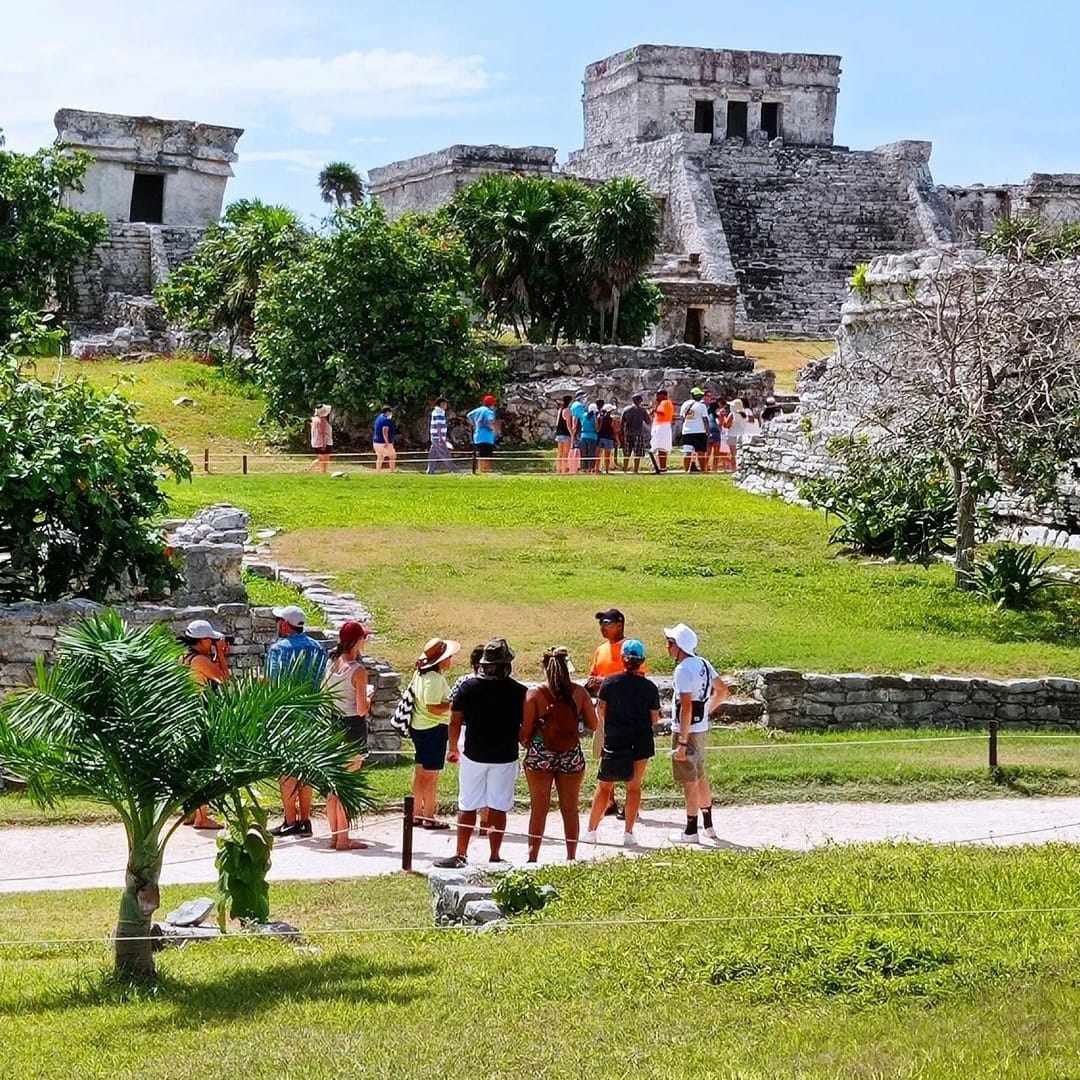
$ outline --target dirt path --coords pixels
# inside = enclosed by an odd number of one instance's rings
[[[1080,841],[1080,798],[1028,798],[930,802],[907,804],[849,803],[797,803],[716,808],[714,818],[721,846],[768,847],[804,850],[824,844],[903,840],[943,843],[965,841],[999,844],[1042,843],[1057,840]],[[117,824],[70,826],[6,827],[0,830],[0,893],[122,885],[125,848],[123,828]],[[297,880],[351,878],[393,872],[401,868],[402,818],[385,815],[368,819],[356,833],[370,842],[368,850],[342,853],[326,850],[326,822],[316,820],[316,838],[279,841],[274,850],[271,880]],[[165,884],[214,881],[215,836],[181,827],[169,843],[161,882]],[[670,833],[684,822],[681,810],[647,810],[638,825],[639,852],[670,845]],[[414,834],[414,868],[423,871],[452,848],[452,833],[417,830]],[[582,845],[581,860],[620,855],[621,823],[608,818],[601,826],[598,846]],[[509,822],[503,856],[515,865],[526,862],[525,838],[527,817],[514,813]],[[543,845],[541,862],[558,862],[564,857],[563,845],[557,841]],[[471,854],[475,861],[487,861],[487,842],[474,837]],[[547,831],[554,838],[563,835],[557,813],[550,816]]]

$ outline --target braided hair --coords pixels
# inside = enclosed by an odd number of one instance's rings
[[[570,675],[568,650],[564,647],[550,647],[543,655],[543,666],[548,688],[555,700],[561,700],[572,705],[574,685]]]

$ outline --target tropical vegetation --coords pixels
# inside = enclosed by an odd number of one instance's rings
[[[365,191],[363,182],[359,174],[348,162],[334,161],[325,165],[319,173],[318,184],[322,200],[327,203],[331,203],[338,209],[357,205],[363,201]]]
[[[105,610],[62,634],[57,661],[50,669],[40,662],[32,686],[9,697],[0,708],[0,759],[6,772],[25,781],[30,798],[43,807],[68,797],[92,799],[110,806],[123,822],[128,843],[128,862],[115,935],[115,969],[119,976],[145,978],[155,975],[150,919],[160,903],[159,878],[166,845],[186,815],[205,803],[231,813],[240,790],[281,775],[293,776],[321,792],[336,794],[351,814],[368,806],[365,776],[348,768],[356,749],[345,742],[327,694],[302,671],[287,672],[271,681],[236,677],[207,694],[179,661],[181,648],[165,625],[133,629],[115,612]]]

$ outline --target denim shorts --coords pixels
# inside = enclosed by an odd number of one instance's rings
[[[567,444],[571,443],[571,437],[568,435],[555,435],[555,442],[560,445]]]
[[[598,441],[598,445],[601,450],[614,450],[615,443],[613,439],[600,438]]]

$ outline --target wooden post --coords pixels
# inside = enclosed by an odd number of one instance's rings
[[[996,720],[990,720],[988,726],[988,749],[989,769],[992,775],[998,771],[998,738],[999,722]]]
[[[210,473],[210,451],[207,447],[204,451],[203,459],[204,473]]]
[[[478,462],[477,455],[475,447],[472,452],[471,463],[471,470],[474,475],[478,473]]]
[[[402,851],[402,870],[408,872],[412,870],[413,830],[414,808],[414,798],[411,794],[404,797],[403,814]]]
[[[246,453],[242,455],[242,474],[247,476],[248,472],[248,456]]]

